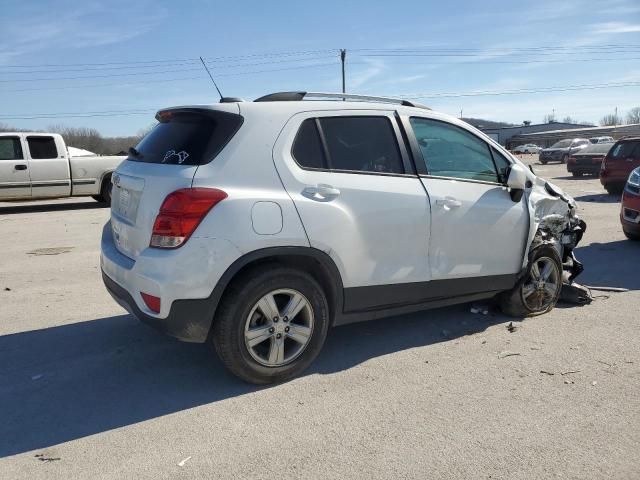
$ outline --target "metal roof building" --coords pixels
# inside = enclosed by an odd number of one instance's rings
[[[517,136],[525,134],[529,134],[552,131],[560,129],[568,130],[577,129],[582,129],[586,127],[592,127],[592,125],[578,124],[558,122],[524,125],[508,127],[490,128],[480,128],[483,132],[491,137],[502,145],[508,148],[521,144],[522,142],[516,144],[512,139]]]
[[[623,125],[600,127],[595,127],[568,129],[559,129],[548,131],[515,135],[510,138],[508,148],[527,143],[534,143],[539,146],[543,147],[547,147],[560,140],[570,138],[588,138],[602,136],[612,136],[615,140],[627,136],[640,136],[640,124],[631,124],[629,125]]]

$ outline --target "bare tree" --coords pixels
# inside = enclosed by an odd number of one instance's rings
[[[628,124],[636,124],[640,123],[640,107],[634,107],[627,113],[626,122]]]
[[[613,114],[608,114],[601,118],[600,123],[601,126],[612,126],[619,125],[621,122],[619,116],[618,117],[615,113]]]
[[[62,125],[53,125],[48,127],[48,131],[54,133],[58,133],[62,135],[67,145],[88,150],[99,154],[103,147],[103,138],[99,132],[95,129],[84,127],[66,127]]]
[[[562,119],[562,122],[567,123],[577,123],[576,119],[575,121],[571,116],[567,116]]]
[[[551,113],[553,114],[547,114],[544,116],[543,123],[552,123],[556,121],[556,119],[555,114]]]

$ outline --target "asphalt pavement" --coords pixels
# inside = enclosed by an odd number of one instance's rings
[[[319,358],[303,376],[280,386],[258,387],[243,383],[225,371],[206,345],[185,344],[163,336],[132,318],[113,301],[102,286],[99,269],[99,237],[110,212],[89,198],[0,204],[0,479],[164,479],[188,478],[457,479],[640,479],[640,274],[640,244],[626,240],[619,226],[619,198],[607,194],[594,177],[572,178],[561,164],[539,165],[529,156],[536,173],[553,181],[576,198],[589,229],[576,253],[586,270],[577,280],[584,284],[627,289],[626,293],[594,291],[595,300],[590,306],[560,305],[547,315],[519,321],[491,309],[488,315],[474,314],[464,305],[333,329]]]

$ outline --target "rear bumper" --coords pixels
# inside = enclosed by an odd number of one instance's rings
[[[206,341],[213,318],[213,307],[210,299],[177,300],[172,303],[169,315],[165,318],[156,318],[142,312],[130,294],[102,271],[102,277],[106,288],[116,302],[141,321],[166,334],[182,341],[189,342],[201,343]]]
[[[636,234],[640,234],[640,195],[632,194],[625,190],[622,199],[621,204],[620,219],[624,230],[630,233]]]
[[[571,163],[567,163],[567,171],[571,173],[575,172],[580,173],[599,174],[601,167],[601,163],[593,164],[585,164]]]

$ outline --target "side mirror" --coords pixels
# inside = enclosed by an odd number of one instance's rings
[[[517,164],[513,164],[510,169],[509,174],[507,181],[507,185],[509,188],[511,197],[514,202],[519,202],[522,197],[527,184],[527,176],[526,172],[524,168]]]

